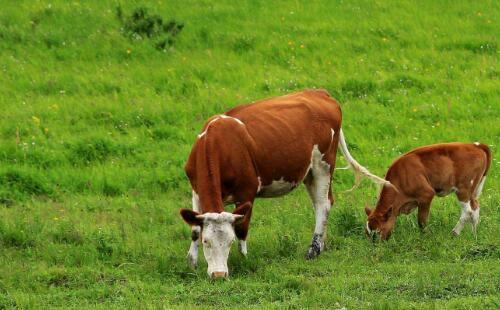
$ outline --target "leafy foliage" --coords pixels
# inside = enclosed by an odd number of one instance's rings
[[[116,9],[116,14],[122,25],[122,30],[124,35],[134,40],[154,39],[155,41],[154,46],[160,50],[164,50],[174,44],[176,38],[185,26],[173,19],[166,21],[163,20],[163,18],[156,14],[150,14],[147,8],[141,7],[135,9],[130,16],[125,16],[120,5]]]

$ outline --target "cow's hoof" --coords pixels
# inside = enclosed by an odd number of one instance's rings
[[[453,235],[456,236],[460,235],[460,231],[453,229],[452,232]]]
[[[312,241],[307,254],[306,257],[308,259],[313,259],[319,255],[322,249],[322,246],[321,235],[315,233],[313,236]]]
[[[306,259],[310,260],[316,258],[320,253],[320,248],[315,246],[310,246],[306,256]]]
[[[247,248],[246,241],[244,240],[240,240],[238,245],[238,249],[241,255],[245,257],[246,257],[248,252],[247,253]]]
[[[192,253],[188,253],[187,257],[187,261],[190,268],[195,269],[197,268],[197,257],[196,257],[192,255],[190,254]]]

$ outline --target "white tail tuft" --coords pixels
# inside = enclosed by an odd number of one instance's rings
[[[371,173],[364,167],[357,162],[351,155],[347,147],[342,128],[341,127],[340,132],[339,143],[340,149],[348,163],[350,168],[352,169],[355,175],[355,183],[353,187],[349,191],[354,190],[359,184],[363,176],[368,178],[376,184],[384,186],[390,186],[396,188],[390,182]]]

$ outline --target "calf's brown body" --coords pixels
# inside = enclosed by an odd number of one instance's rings
[[[390,167],[385,178],[393,185],[384,187],[381,192],[375,209],[366,208],[368,220],[366,229],[367,233],[380,232],[382,240],[388,238],[396,221],[396,217],[401,213],[409,214],[414,208],[418,208],[418,222],[421,227],[425,226],[428,219],[430,206],[434,196],[445,196],[453,192],[456,193],[462,212],[460,219],[453,231],[458,235],[467,221],[471,219],[474,231],[479,219],[479,203],[477,199],[482,189],[491,161],[491,154],[489,149],[486,145],[478,143],[469,144],[456,142],[431,145],[418,148],[403,155],[394,161]]]

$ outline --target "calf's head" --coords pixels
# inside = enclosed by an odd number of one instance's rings
[[[393,213],[391,208],[380,213],[377,209],[371,209],[365,206],[365,212],[368,217],[365,229],[365,232],[374,242],[378,235],[382,240],[386,240],[390,237],[391,233],[396,221],[396,217]]]
[[[252,207],[250,203],[246,203],[234,210],[233,213],[224,212],[218,213],[205,213],[201,214],[188,209],[181,209],[180,213],[186,223],[192,226],[201,226],[201,240],[203,247],[203,252],[208,265],[207,273],[212,278],[224,278],[228,276],[228,269],[227,262],[231,246],[235,239],[235,227],[242,223]]]

